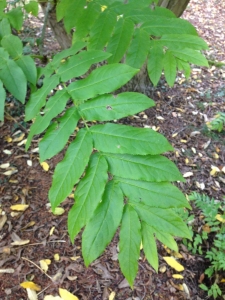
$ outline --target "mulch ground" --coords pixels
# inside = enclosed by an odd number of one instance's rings
[[[198,286],[200,278],[207,266],[207,261],[199,255],[192,255],[179,241],[179,250],[183,257],[179,261],[185,268],[182,274],[185,279],[179,280],[171,277],[176,272],[168,266],[162,258],[168,254],[162,245],[158,245],[160,265],[161,270],[158,274],[150,267],[142,252],[139,262],[139,270],[133,291],[129,286],[120,271],[117,257],[118,253],[118,234],[113,240],[101,257],[87,268],[84,265],[81,253],[81,235],[76,238],[74,245],[70,242],[67,232],[67,213],[74,200],[69,197],[61,206],[66,210],[62,216],[54,216],[50,211],[48,201],[48,191],[51,184],[51,179],[56,163],[63,157],[61,153],[53,159],[48,161],[50,168],[46,173],[39,162],[37,147],[38,138],[32,144],[31,150],[25,152],[23,143],[29,129],[29,124],[24,123],[24,112],[22,107],[16,102],[8,98],[7,103],[5,123],[0,126],[1,137],[0,144],[0,165],[10,163],[10,168],[0,170],[0,300],[27,299],[27,291],[19,285],[28,279],[41,286],[41,290],[38,294],[38,299],[43,299],[45,295],[58,295],[58,287],[66,289],[81,299],[107,300],[113,291],[117,300],[166,299],[170,300],[187,299],[199,300],[207,299],[207,295]],[[170,154],[170,158],[176,163],[180,170],[186,176],[186,182],[177,184],[186,195],[194,191],[206,194],[217,199],[222,200],[225,194],[225,177],[223,171],[210,175],[213,165],[221,170],[225,165],[225,135],[224,131],[219,134],[208,130],[206,124],[218,111],[225,111],[225,67],[211,65],[210,68],[194,67],[191,77],[187,81],[180,74],[173,88],[169,88],[163,80],[152,92],[152,97],[156,102],[156,107],[132,117],[123,119],[122,123],[143,127],[153,127],[166,136],[175,148],[174,153]],[[193,23],[197,28],[200,35],[208,42],[210,50],[206,52],[207,59],[225,62],[225,38],[224,34],[225,22],[225,2],[217,0],[208,1],[192,0],[183,17]],[[48,29],[45,50],[48,55],[59,48]],[[13,212],[9,207],[20,203],[30,205],[25,212]],[[47,274],[39,269],[39,260],[51,259]],[[225,288],[221,284],[221,288],[225,295]],[[38,32],[33,22],[34,32]],[[2,174],[9,171],[8,175]]]

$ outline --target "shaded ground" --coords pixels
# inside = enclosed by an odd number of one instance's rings
[[[61,216],[53,216],[49,210],[47,195],[51,182],[51,177],[56,163],[62,158],[62,154],[49,161],[50,169],[47,173],[40,165],[38,158],[38,154],[35,150],[38,140],[34,141],[30,152],[25,152],[23,142],[27,135],[27,124],[23,123],[23,113],[22,108],[14,102],[9,100],[5,123],[0,126],[1,135],[0,148],[0,164],[10,163],[10,168],[0,170],[0,211],[7,216],[7,220],[0,232],[0,268],[12,273],[0,273],[0,300],[28,299],[26,290],[20,287],[20,283],[27,280],[31,280],[40,285],[42,289],[38,299],[43,299],[46,294],[58,295],[58,287],[65,288],[84,300],[88,299],[107,300],[112,291],[116,293],[115,300],[164,299],[174,300],[183,299],[207,299],[206,295],[198,286],[198,282],[206,267],[206,263],[202,257],[191,255],[180,242],[180,252],[184,258],[178,260],[184,265],[183,280],[176,280],[171,276],[176,272],[163,261],[162,256],[168,255],[165,249],[159,244],[160,270],[158,274],[148,265],[142,253],[139,262],[139,272],[135,282],[134,290],[130,289],[119,269],[117,257],[117,235],[101,257],[92,264],[89,268],[85,268],[81,255],[81,241],[79,235],[72,246],[67,234],[66,213]],[[153,127],[166,136],[175,148],[175,152],[170,156],[177,164],[182,173],[191,175],[186,178],[186,183],[178,184],[183,192],[188,194],[193,191],[202,192],[221,200],[225,194],[225,177],[222,169],[225,165],[225,136],[224,131],[220,134],[209,132],[205,124],[219,111],[225,111],[225,67],[218,68],[212,65],[209,69],[205,68],[194,68],[191,77],[187,82],[181,75],[172,89],[163,82],[154,91],[155,108],[123,120],[121,122],[143,127]],[[225,17],[225,2],[216,0],[210,1],[199,1],[193,0],[183,16],[196,26],[201,36],[208,41],[210,48],[206,55],[210,60],[225,61],[225,39],[224,35]],[[9,206],[20,203],[29,204],[29,208],[23,213],[13,213]],[[50,30],[47,34],[46,52],[53,52],[58,48],[57,44],[53,42]],[[48,276],[33,264],[39,265],[41,259],[52,259],[47,272]],[[74,200],[69,198],[61,205],[67,212]],[[218,167],[220,171],[213,176],[210,175],[212,165]],[[55,253],[60,255],[59,262],[54,259]],[[20,245],[14,246],[11,243],[16,241]],[[178,290],[184,282],[183,291]],[[8,170],[12,176],[4,175]]]

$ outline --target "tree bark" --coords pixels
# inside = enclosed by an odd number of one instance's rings
[[[178,17],[180,17],[183,13],[190,1],[191,0],[159,0],[158,5],[159,6],[164,7],[169,9]]]

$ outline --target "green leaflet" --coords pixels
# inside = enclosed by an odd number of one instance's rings
[[[167,232],[163,232],[163,231],[159,229],[161,228],[157,228],[157,226],[153,226],[155,227],[152,227],[153,232],[154,232],[156,237],[160,242],[176,252],[178,252],[178,246],[172,235],[168,234]]]
[[[164,66],[164,71],[166,80],[170,87],[172,87],[174,84],[176,77],[176,70],[177,72],[176,65],[176,60],[172,53],[169,51],[167,51],[164,56],[163,64]]]
[[[75,203],[71,209],[68,215],[68,229],[71,241],[73,241],[76,235],[78,234],[82,227],[86,225],[89,220],[92,216],[97,206],[100,202],[103,194],[108,177],[107,171],[108,167],[107,163],[104,157],[97,153],[95,153],[91,156],[89,164],[87,168],[85,176],[82,178],[77,187],[74,195]]]
[[[55,93],[54,96],[50,97],[43,111],[45,115],[38,115],[31,127],[30,130],[27,140],[26,145],[26,150],[29,148],[32,138],[35,134],[38,134],[44,131],[49,125],[52,119],[57,116],[57,115],[63,111],[69,98],[69,96],[66,90],[64,89],[65,90],[60,90]]]
[[[106,43],[108,43],[110,37],[112,33],[113,29],[116,24],[117,20],[117,16],[115,12],[107,9],[106,8],[99,16],[96,20],[92,27],[90,31],[90,38],[88,46],[88,50],[92,49],[97,50],[102,50]]]
[[[36,84],[37,76],[37,71],[36,66],[33,59],[29,56],[26,56],[22,55],[15,61],[18,66],[22,69],[27,79],[27,81],[31,82],[34,86]]]
[[[90,131],[92,135],[94,143],[94,148],[102,152],[115,153],[126,153],[134,155],[143,155],[150,154],[154,155],[173,150],[172,146],[168,142],[165,137],[151,129],[145,128],[134,128],[136,127],[108,123],[103,125],[96,125],[91,127]]]
[[[4,89],[2,81],[0,79],[0,121],[4,121],[4,107],[6,95],[5,89]]]
[[[80,118],[76,107],[72,107],[66,111],[64,115],[49,127],[43,138],[40,142],[39,144],[40,152],[40,160],[41,162],[52,157],[62,150],[63,148],[66,144],[70,136],[74,131]]]
[[[9,21],[13,28],[17,29],[15,30],[20,30],[22,28],[23,20],[23,13],[21,9],[21,7],[17,7],[12,9],[7,13],[5,15],[9,20]]]
[[[148,33],[146,31],[139,29],[141,28],[137,28],[136,27],[134,36],[128,49],[126,55],[126,64],[127,64],[132,67],[137,68],[141,68],[145,61],[148,54],[149,48],[150,48],[149,37]]]
[[[8,52],[6,52],[1,46],[0,48],[0,62],[1,68],[4,66],[6,66],[9,59],[9,55]]]
[[[149,77],[153,84],[156,86],[161,76],[163,68],[163,64],[164,56],[163,48],[157,45],[159,44],[155,43],[154,43],[149,52],[149,55],[147,63],[147,68]]]
[[[21,56],[23,51],[23,47],[22,42],[19,37],[18,37],[14,35],[10,34],[11,35],[4,36],[2,40],[1,39],[1,44],[3,48],[7,51],[12,58],[15,59]]]
[[[86,0],[75,0],[77,1],[72,1],[66,12],[64,19],[64,26],[68,34],[69,32],[70,34],[71,29],[76,26],[77,23],[82,14],[82,13],[85,8],[84,8],[86,5]]]
[[[159,17],[164,19],[165,18],[175,18],[176,16],[169,10],[161,7],[157,7],[153,10],[149,8],[149,7],[145,9],[139,7],[134,9],[126,11],[125,13],[125,17],[129,17],[137,24],[143,23],[144,22],[148,22],[153,17]]]
[[[82,41],[78,41],[69,48],[64,50],[63,50],[55,55],[50,63],[45,67],[41,69],[41,74],[40,72],[39,77],[41,77],[41,75],[49,76],[56,71],[54,70],[57,69],[60,65],[62,60],[72,55],[74,55],[79,51],[86,46],[86,43]]]
[[[25,9],[27,13],[31,13],[33,16],[37,17],[38,15],[39,6],[37,1],[30,1],[28,4],[24,5],[24,9]]]
[[[155,36],[161,36],[167,34],[186,34],[197,35],[197,32],[194,26],[186,20],[178,18],[165,18],[156,16],[152,16],[150,21],[144,22],[141,28],[148,32],[148,34]]]
[[[177,58],[176,57],[177,66],[178,70],[183,71],[184,71],[184,74],[187,80],[190,76],[191,70],[190,64],[188,62],[181,60]]]
[[[97,207],[91,219],[88,223],[83,233],[82,238],[82,252],[85,264],[87,266],[100,255],[101,255],[105,248],[109,243],[115,234],[116,230],[120,223],[122,217],[123,207],[123,195],[117,183],[113,181],[109,181],[106,186],[105,191],[102,197],[102,201]]]
[[[126,154],[104,154],[109,164],[109,169],[110,173],[119,177],[133,179],[137,180],[152,181],[160,182],[165,181],[174,181],[178,180],[183,181],[183,178],[175,165],[169,160],[165,157],[158,155],[150,156],[152,155],[141,156],[135,155],[137,156]]]
[[[43,82],[43,86],[38,90],[34,93],[32,93],[30,98],[26,106],[26,115],[25,119],[26,121],[30,120],[35,117],[43,106],[45,105],[47,96],[51,91],[53,89],[58,85],[59,81],[59,75],[55,74],[54,75],[49,78],[50,77],[46,77]]]
[[[92,120],[101,121],[108,121],[118,119],[135,114],[136,113],[144,110],[155,105],[153,100],[142,94],[133,92],[125,92],[120,94],[115,95],[107,94],[99,96],[84,103],[79,106],[79,111],[82,116],[88,121],[94,121]]]
[[[128,197],[131,202],[135,201],[135,203],[139,201],[147,205],[152,207],[165,208],[180,207],[184,207],[191,208],[187,201],[185,197],[177,187],[168,182],[151,182],[134,180],[116,177],[115,176],[115,180],[118,180],[121,188],[125,196]]]
[[[93,148],[92,143],[92,139],[89,133],[86,129],[81,129],[78,133],[76,139],[70,144],[62,161],[57,165],[53,176],[53,180],[52,185],[49,192],[49,198],[53,211],[71,192],[73,187],[77,182],[84,171],[89,160],[89,158]]]
[[[61,0],[57,2],[56,11],[56,15],[58,23],[64,16],[65,16],[67,11],[68,11],[69,7],[71,4],[71,0]]]
[[[158,253],[153,229],[147,223],[143,222],[141,224],[142,233],[142,237],[143,249],[149,263],[156,271],[157,273],[158,271],[158,263],[159,265],[158,258]]]
[[[12,60],[8,59],[5,63],[3,67],[0,71],[0,78],[2,81],[4,85],[11,94],[22,103],[26,102],[25,101],[26,94],[27,90],[27,83],[26,78],[23,72],[19,66]]]
[[[208,62],[206,58],[198,51],[190,49],[184,49],[180,50],[171,50],[171,52],[173,55],[181,60],[195,64],[199,66],[208,66]]]
[[[125,277],[131,286],[133,287],[134,280],[138,270],[138,261],[140,254],[141,234],[140,229],[141,231],[141,225],[138,216],[136,212],[130,205],[126,205],[123,215],[121,227],[120,231],[119,254],[119,261],[120,267]]]
[[[71,83],[67,89],[71,97],[77,101],[82,100],[86,100],[100,94],[100,95],[106,93],[111,92],[117,89],[123,85],[131,79],[138,71],[138,70],[123,64],[112,64],[110,65],[106,65],[96,69],[86,78],[75,82]]]
[[[130,19],[126,19],[122,17],[117,21],[112,37],[109,40],[106,50],[107,52],[112,53],[112,57],[108,58],[108,63],[116,63],[120,61],[123,57],[126,51],[130,44],[134,29],[134,24]]]
[[[7,4],[6,0],[1,0],[0,3],[0,10],[4,10],[4,8],[5,8]]]
[[[208,49],[208,46],[206,42],[201,38],[200,37],[189,34],[166,34],[162,36],[160,40],[157,40],[157,43],[164,46],[168,47],[168,48],[173,50],[189,48],[196,50]]]
[[[62,81],[65,82],[73,78],[78,77],[84,74],[88,71],[92,64],[100,62],[107,59],[112,54],[97,50],[91,50],[89,51],[83,51],[78,54],[71,57],[67,59],[65,63],[60,66],[58,70],[58,74],[60,75]]]
[[[0,38],[1,40],[4,36],[12,34],[11,33],[11,29],[10,24],[7,18],[3,18],[0,22]]]
[[[184,237],[191,239],[190,231],[189,230],[187,226],[180,217],[179,217],[170,209],[164,209],[148,206],[139,202],[134,203],[133,201],[132,205],[138,213],[140,219],[147,223],[149,225],[153,227],[155,227],[161,232],[168,233],[175,236]]]
[[[100,5],[97,3],[93,1],[87,3],[87,8],[82,11],[82,13],[81,17],[77,20],[76,29],[74,33],[73,34],[73,43],[86,37],[95,21],[97,19],[101,12]],[[84,21],[85,19],[85,23]]]

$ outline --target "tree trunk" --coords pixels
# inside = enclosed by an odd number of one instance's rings
[[[159,6],[164,7],[171,10],[177,17],[180,17],[183,13],[187,6],[190,1],[191,0],[159,0],[158,5]]]

